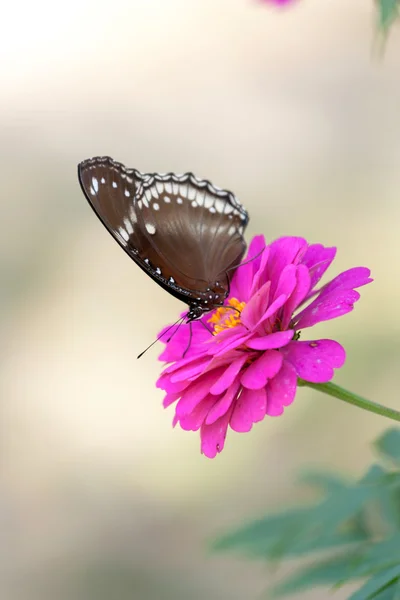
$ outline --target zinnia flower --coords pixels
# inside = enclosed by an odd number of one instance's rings
[[[288,4],[294,1],[292,0],[261,0],[269,4],[282,5]]]
[[[192,322],[192,336],[189,349],[185,354],[189,340],[189,325],[182,326],[167,344],[159,359],[168,363],[156,385],[166,392],[164,407],[175,403],[174,426],[178,423],[185,430],[200,431],[202,453],[211,459],[223,449],[228,426],[238,432],[247,432],[266,416],[279,416],[295,397],[298,378],[315,383],[328,382],[345,361],[345,351],[339,343],[331,339],[303,340],[306,330],[319,322],[335,318],[350,312],[361,295],[354,289],[371,282],[369,268],[356,267],[342,273],[320,288],[315,288],[335,257],[336,249],[317,244],[310,245],[302,237],[283,237],[266,246],[264,236],[257,236],[251,242],[247,257],[234,273],[225,306],[206,314],[198,321]]]

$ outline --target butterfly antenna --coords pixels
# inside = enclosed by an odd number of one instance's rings
[[[169,331],[179,323],[178,327],[175,332],[171,335],[167,341],[167,343],[169,342],[178,329],[180,325],[185,318],[186,317],[182,317],[179,319],[158,336],[148,347],[137,356],[137,359],[141,358],[145,353]]]
[[[236,266],[231,267],[225,272],[226,274],[230,271],[241,267],[247,264],[248,264],[258,258],[264,252],[265,248],[264,246],[260,252],[253,257],[242,263]]]
[[[185,358],[185,356],[187,353],[191,345],[192,337],[192,323],[193,322],[189,321],[189,341],[187,346],[183,354],[182,358]]]
[[[205,324],[202,320],[198,320],[198,321],[210,334],[214,336],[215,335],[214,333],[209,326]]]

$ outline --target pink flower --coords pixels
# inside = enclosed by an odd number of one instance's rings
[[[289,4],[290,3],[294,1],[292,0],[260,0],[270,4],[281,5]]]
[[[298,378],[315,383],[327,382],[333,378],[334,371],[345,363],[345,351],[338,342],[328,339],[306,341],[300,340],[300,332],[320,322],[349,313],[360,296],[355,289],[371,282],[369,269],[362,267],[356,267],[342,273],[319,289],[315,288],[335,257],[336,248],[327,248],[319,244],[310,245],[301,237],[283,237],[266,246],[264,236],[257,236],[251,242],[245,262],[254,259],[238,267],[233,277],[226,306],[204,315],[201,320],[212,331],[213,335],[198,321],[192,322],[192,339],[189,349],[183,358],[189,339],[189,326],[183,325],[167,344],[159,359],[168,363],[156,385],[165,391],[164,407],[175,403],[174,425],[178,423],[185,430],[200,431],[202,453],[211,459],[223,449],[228,426],[238,432],[246,432],[266,416],[278,416],[294,401]]]

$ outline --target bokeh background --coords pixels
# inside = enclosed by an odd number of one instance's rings
[[[293,233],[340,249],[331,274],[356,265],[370,266],[376,283],[362,290],[362,299],[352,314],[317,327],[314,335],[336,338],[345,345],[349,357],[336,382],[398,409],[400,266],[399,230],[400,210],[400,38],[395,29],[382,62],[373,57],[374,8],[370,0],[299,0],[284,11],[255,0],[70,0],[66,3],[24,0],[3,6],[0,42],[1,235],[0,492],[0,597],[6,600],[143,600],[246,600],[258,597],[278,576],[264,566],[225,556],[211,556],[206,545],[217,534],[277,507],[306,501],[311,495],[294,484],[301,471],[313,467],[337,469],[349,476],[358,476],[372,459],[369,442],[390,423],[304,388],[282,418],[267,419],[246,436],[229,433],[225,450],[214,462],[200,456],[198,435],[171,428],[172,412],[161,408],[162,394],[153,385],[161,368],[154,347],[138,363],[135,356],[151,342],[161,327],[176,318],[182,306],[150,281],[120,249],[95,218],[78,187],[76,163],[89,156],[107,154],[142,171],[191,171],[235,192],[251,213],[248,237],[263,231],[268,239]],[[331,592],[320,590],[298,598],[330,599]],[[345,589],[334,597],[346,598]]]

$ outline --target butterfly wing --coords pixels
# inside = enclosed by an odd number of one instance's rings
[[[179,299],[189,303],[222,279],[222,286],[226,280],[226,271],[239,264],[245,250],[243,235],[248,219],[247,213],[231,193],[217,188],[207,181],[198,179],[191,172],[184,175],[167,174],[144,175],[134,169],[129,169],[107,157],[85,160],[78,167],[80,183],[85,194],[95,212],[112,235],[137,264],[163,287]]]

